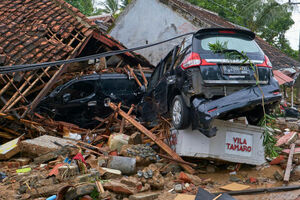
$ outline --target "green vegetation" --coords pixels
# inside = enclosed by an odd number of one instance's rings
[[[229,0],[187,0],[191,3],[212,11],[218,13],[218,15],[229,21],[234,23],[248,28],[264,39],[269,43],[274,46],[278,48],[283,52],[295,59],[299,59],[298,56],[298,51],[293,50],[290,46],[285,36],[286,31],[294,24],[292,17],[291,19],[293,7],[287,3],[283,4],[276,3],[276,0]]]
[[[84,15],[88,16],[99,15],[103,13],[111,14],[112,16],[116,18],[126,7],[131,1],[132,0],[104,0],[106,1],[100,3],[103,7],[103,9],[99,9],[95,8],[95,0],[64,0],[69,3],[73,6],[79,9]]]
[[[65,0],[66,2],[79,9],[83,14],[87,16],[98,15],[102,13],[102,11],[94,7],[94,1],[92,0]]]

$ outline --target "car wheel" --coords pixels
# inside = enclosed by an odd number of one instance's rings
[[[171,109],[172,121],[173,124],[176,129],[184,129],[188,127],[189,125],[189,109],[186,105],[183,99],[180,95],[176,95],[173,100]]]

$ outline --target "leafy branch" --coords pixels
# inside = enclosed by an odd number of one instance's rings
[[[264,114],[263,118],[260,122],[259,124],[264,130],[263,134],[264,136],[263,144],[265,147],[265,154],[271,158],[279,156],[278,155],[278,151],[280,151],[280,148],[275,146],[276,142],[276,140],[273,135],[271,131],[269,130],[272,128],[267,125],[271,122],[275,120],[270,115],[266,114],[264,98],[265,98],[262,88],[260,87],[259,80],[258,69],[256,65],[255,66],[244,51],[240,52],[236,50],[232,50],[227,47],[228,43],[227,41],[223,42],[223,43],[217,40],[215,44],[209,43],[209,47],[211,51],[215,54],[220,53],[224,55],[226,59],[231,60],[243,60],[242,64],[249,63],[254,73],[254,77],[256,81],[256,84],[260,91],[262,95],[262,102],[263,114]]]

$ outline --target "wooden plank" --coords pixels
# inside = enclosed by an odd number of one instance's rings
[[[25,91],[21,93],[22,96],[18,96],[16,92],[14,95],[8,102],[1,110],[1,112],[3,112],[7,111],[13,107],[22,97],[23,96],[26,96],[27,94],[31,89],[38,81],[39,80],[38,78],[30,84],[29,85]],[[24,83],[21,87],[23,90],[23,86],[25,87],[27,84]],[[47,67],[45,71],[46,72],[51,68],[49,67]],[[41,77],[45,74],[43,73],[38,76]],[[30,80],[34,75],[34,74],[28,78]]]
[[[139,86],[142,87],[142,84],[141,83],[135,74],[132,68],[128,65],[126,65],[126,67],[130,72],[130,73],[134,78]]]
[[[145,76],[141,66],[142,65],[138,64],[138,67],[142,76],[144,83],[144,85],[147,89],[148,83],[148,82]]]
[[[289,155],[287,165],[284,176],[284,182],[289,182],[290,174],[290,173],[292,169],[292,164],[293,156],[295,148],[295,144],[293,144],[295,143],[291,144],[290,152]]]
[[[236,183],[231,183],[229,184],[228,184],[224,186],[223,186],[219,188],[225,190],[230,191],[238,191],[248,189],[250,188],[250,186],[242,184]]]
[[[120,129],[119,133],[123,133],[125,122],[125,118],[122,118],[121,125],[120,124]],[[127,113],[129,116],[131,114],[134,108],[134,104],[132,104],[131,107]]]
[[[142,125],[131,117],[125,112],[119,108],[118,113],[128,121],[134,125],[134,126],[148,137],[153,141],[161,148],[173,158],[181,161],[185,161],[175,152],[166,144],[162,141],[158,139],[155,135]],[[180,164],[186,171],[192,174],[196,173],[195,172],[195,170],[191,167],[185,164]],[[107,103],[109,107],[116,111],[118,108],[116,105],[111,102],[109,102]]]
[[[42,89],[29,106],[27,110],[23,113],[21,117],[23,118],[29,113],[33,111],[40,101],[48,92],[54,85],[56,82],[64,72],[65,72],[68,65],[62,64],[59,68],[47,83],[43,89]],[[79,49],[82,44],[83,43],[84,43],[87,38],[85,37],[83,37],[83,38],[79,43],[73,50],[70,55],[66,58],[69,59],[74,58],[76,55],[77,50]]]
[[[103,187],[103,186],[100,181],[96,181],[96,183],[97,189],[100,194],[103,194],[105,191]]]

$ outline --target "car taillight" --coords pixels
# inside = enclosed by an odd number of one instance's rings
[[[191,68],[192,67],[199,66],[201,63],[201,59],[199,54],[194,52],[193,52],[191,53],[190,53],[186,59],[182,62],[181,67],[183,69]]]
[[[201,59],[199,54],[194,52],[193,52],[189,54],[187,58],[183,61],[181,65],[180,65],[183,70],[184,68],[184,70],[192,67],[199,66],[214,65],[218,65],[215,63],[210,63],[205,60],[206,59]]]
[[[272,65],[268,57],[265,55],[264,62],[261,64],[257,64],[258,67],[263,67],[272,68]]]

